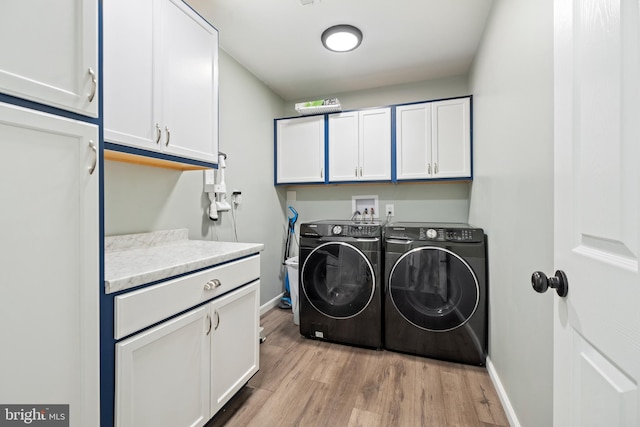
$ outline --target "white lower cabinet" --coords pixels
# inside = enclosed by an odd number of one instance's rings
[[[259,280],[254,283],[213,301],[210,305],[212,322],[211,341],[211,382],[210,415],[212,416],[258,371],[259,365]]]
[[[251,283],[215,299],[211,302],[126,339],[116,344],[116,427],[161,427],[202,426],[258,371],[259,363],[259,279]]]

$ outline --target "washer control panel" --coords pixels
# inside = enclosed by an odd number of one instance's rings
[[[373,237],[381,237],[382,228],[379,223],[367,223],[351,221],[319,221],[314,223],[301,224],[300,229],[300,235],[307,237],[358,237],[362,238]]]
[[[419,228],[419,240],[455,241],[474,241],[478,239],[476,235],[478,230],[474,229],[449,229]]]

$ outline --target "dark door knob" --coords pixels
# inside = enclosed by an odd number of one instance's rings
[[[531,278],[531,282],[534,290],[539,293],[543,293],[547,291],[548,288],[554,288],[560,297],[566,297],[568,293],[568,282],[566,274],[561,270],[556,270],[555,276],[548,278],[543,272],[537,271],[532,274]]]

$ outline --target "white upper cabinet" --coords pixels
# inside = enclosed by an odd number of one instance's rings
[[[320,115],[296,118],[275,120],[276,134],[276,184],[297,183],[324,183],[325,145],[325,116]]]
[[[349,181],[389,181],[391,177],[391,108],[386,108],[375,109],[332,114],[328,116],[329,182]]]
[[[99,2],[89,0],[62,0],[58,1],[42,0],[3,0],[0,4],[0,76],[0,92],[92,117],[98,117],[98,103],[97,7]]]
[[[181,0],[143,0],[132,2],[125,0],[111,0],[103,3],[104,35],[104,117],[105,141],[217,164],[218,142],[218,32]]]
[[[471,144],[470,97],[400,106],[396,107],[396,166],[397,180],[458,178],[471,178]]]

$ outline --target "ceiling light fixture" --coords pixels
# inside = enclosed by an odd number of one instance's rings
[[[361,44],[363,36],[361,31],[357,28],[350,25],[343,24],[330,27],[323,32],[321,38],[323,45],[329,50],[336,52],[348,52],[354,50]]]

